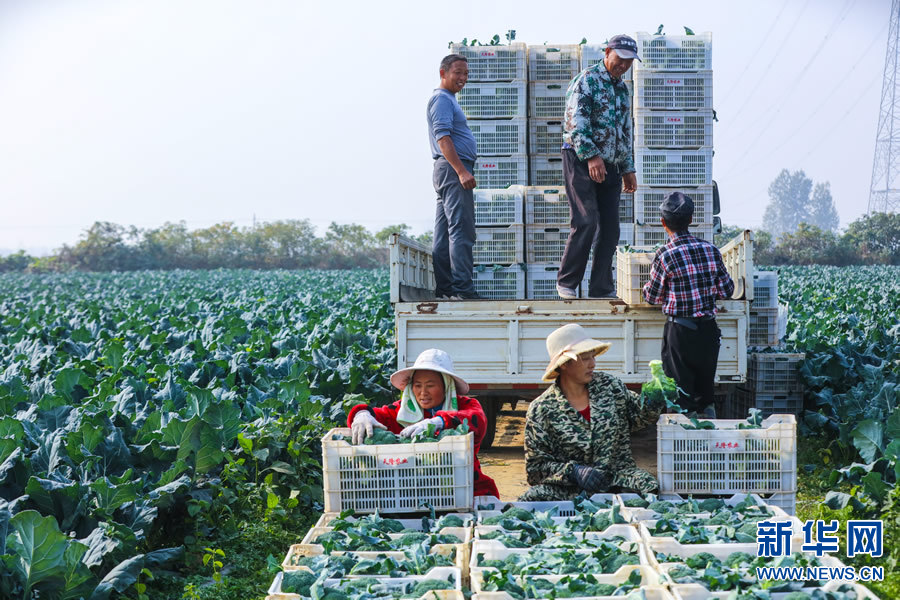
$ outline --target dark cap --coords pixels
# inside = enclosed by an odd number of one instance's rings
[[[673,218],[678,219],[693,217],[694,205],[692,199],[681,192],[676,191],[668,194],[660,205],[660,210],[661,216],[665,219]]]
[[[612,37],[608,42],[607,47],[615,50],[617,55],[623,59],[633,59],[642,60],[638,57],[637,50],[637,44],[634,39],[624,34],[620,34]]]

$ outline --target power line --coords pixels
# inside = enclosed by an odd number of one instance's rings
[[[784,45],[789,37],[794,31],[800,19],[803,15],[811,0],[807,0],[794,21],[788,29],[786,34],[779,44],[775,45],[776,51],[771,60],[766,66],[763,72],[768,73],[776,59],[778,58],[780,50]],[[742,112],[744,108],[748,105],[750,100],[753,96],[760,88],[756,85],[751,93],[746,96],[744,102],[731,118],[735,123],[737,118]]]
[[[779,94],[779,101],[775,102],[764,114],[769,115],[774,108],[776,112],[768,118],[768,122],[765,128],[759,131],[754,143],[760,139],[765,131],[773,125],[775,116],[780,113],[784,105],[784,99],[790,96],[797,87],[812,65],[821,55],[821,51],[827,41],[832,34],[849,13],[856,0],[847,0],[843,8],[834,21],[828,31],[812,54],[804,67],[800,71],[800,75],[794,78],[793,84],[784,91]],[[748,127],[753,125],[752,121],[747,121]],[[736,122],[736,116],[730,121],[731,122]]]
[[[837,79],[835,86],[830,90],[828,94],[824,95],[822,100],[815,110],[808,114],[807,118],[790,134],[782,136],[781,144],[767,151],[770,155],[783,148],[788,143],[795,140],[795,136],[801,132],[805,127],[829,102],[837,91],[847,83],[841,79]],[[881,34],[888,28],[887,22],[878,35],[873,37],[872,41],[869,45],[852,64],[856,64],[868,55],[875,43],[879,41]],[[731,170],[726,173],[726,176],[738,176],[748,171],[751,167],[746,167],[742,170],[735,172],[735,165],[739,165],[744,156],[748,153],[753,144],[752,142],[741,157],[733,163]],[[754,142],[757,141],[766,130],[763,130]]]
[[[780,10],[773,20],[762,40],[750,55],[750,58],[741,72],[737,77],[737,81],[740,81],[749,68],[751,64],[753,64],[757,55],[764,46],[775,27],[788,4],[787,0],[785,0],[782,5]],[[722,101],[724,105],[732,94],[738,87],[733,85]]]

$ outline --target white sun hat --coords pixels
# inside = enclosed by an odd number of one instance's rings
[[[561,365],[570,360],[577,360],[578,355],[587,352],[593,352],[594,356],[604,353],[611,347],[610,343],[601,341],[591,338],[579,324],[567,324],[555,330],[548,336],[546,343],[550,361],[542,379],[546,381],[553,381],[559,375],[558,370]]]
[[[454,372],[453,362],[449,354],[439,349],[427,349],[420,353],[413,366],[399,370],[392,374],[390,378],[392,385],[401,390],[405,388],[416,370],[429,370],[444,374],[453,378],[456,384],[456,389],[459,394],[466,394],[469,390],[469,384]]]

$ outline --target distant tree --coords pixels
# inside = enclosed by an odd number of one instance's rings
[[[408,225],[404,224],[394,225],[386,227],[375,233],[374,236],[379,245],[383,246],[387,245],[389,239],[392,233],[398,233],[401,235],[408,237],[412,228]]]
[[[24,250],[20,250],[17,252],[4,257],[0,257],[0,273],[5,272],[24,272],[30,264],[36,260],[31,256],[26,254]]]
[[[716,233],[714,237],[714,244],[720,248],[728,243],[736,236],[740,234],[744,231],[744,228],[736,225],[723,225],[721,233]]]
[[[97,270],[101,271],[122,270],[132,270],[148,267],[134,245],[140,236],[140,231],[134,227],[127,228],[114,223],[97,221],[88,229],[74,247],[63,246],[59,253],[61,262],[71,268],[79,270]]]
[[[873,213],[862,217],[849,225],[844,236],[851,245],[857,249],[863,261],[869,264],[875,263],[900,265],[900,213]]]
[[[429,230],[424,233],[414,237],[415,240],[429,248],[431,248],[433,244],[433,231]]]
[[[813,183],[802,170],[791,173],[784,169],[769,186],[770,201],[765,210],[763,218],[763,229],[770,232],[777,241],[784,234],[796,231],[801,222],[811,224],[822,230],[835,232],[839,222],[830,191],[830,185],[826,183],[817,185],[813,192]]]
[[[802,265],[823,264],[841,266],[859,263],[859,259],[852,246],[834,232],[823,230],[815,226],[801,223],[795,232],[784,234],[772,251],[772,264],[793,264]]]
[[[387,254],[383,249],[378,253],[378,245],[373,234],[360,225],[354,224],[342,225],[332,222],[324,236],[325,251],[323,267],[332,268],[349,268],[355,266],[373,267],[386,262]]]
[[[323,249],[323,241],[316,237],[314,227],[307,219],[301,220],[287,220],[260,224],[254,231],[268,241],[269,254],[263,260],[264,266],[278,268],[306,268],[313,267],[320,259]]]
[[[824,231],[836,232],[839,225],[839,217],[830,190],[830,182],[816,184],[809,205],[810,216],[804,222],[818,227]]]

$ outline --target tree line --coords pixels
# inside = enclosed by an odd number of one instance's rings
[[[331,223],[322,236],[316,235],[316,229],[307,219],[268,222],[248,227],[238,227],[229,221],[201,229],[189,230],[184,222],[165,224],[157,228],[144,229],[107,222],[95,222],[73,246],[64,245],[48,256],[34,258],[22,251],[0,258],[0,272],[20,271],[31,272],[107,271],[238,268],[259,269],[334,269],[385,267],[388,261],[387,241],[392,231],[410,236],[411,228],[405,224],[389,226],[374,233],[360,225]],[[431,246],[431,232],[412,238]]]
[[[318,236],[313,225],[306,219],[269,222],[249,227],[238,227],[228,221],[203,229],[189,230],[184,222],[165,224],[157,228],[141,229],[105,222],[95,222],[73,246],[64,245],[47,257],[32,257],[22,251],[0,259],[0,272],[111,271],[231,268],[268,269],[337,269],[382,267],[388,264],[387,240],[392,232],[410,235],[411,228],[406,224],[392,225],[373,233],[360,225],[331,223],[322,236]],[[900,216],[896,213],[871,213],[851,222],[844,232],[838,232],[838,217],[828,183],[815,184],[801,171],[783,170],[769,186],[770,200],[765,209],[762,229],[755,231],[755,262],[762,265],[807,264],[853,265],[864,264],[900,264]],[[736,226],[725,226],[714,240],[721,247],[745,228]],[[430,247],[433,235],[429,232],[414,238]]]

